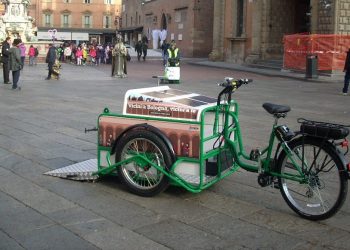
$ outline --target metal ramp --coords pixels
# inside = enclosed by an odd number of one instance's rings
[[[77,163],[64,167],[46,172],[44,175],[48,175],[56,177],[64,178],[73,180],[77,180],[81,181],[86,180],[95,180],[99,177],[98,176],[92,174],[98,171],[97,160],[98,159],[91,159],[81,162]]]

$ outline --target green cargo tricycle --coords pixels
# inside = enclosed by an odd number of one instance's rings
[[[344,155],[348,150],[348,142],[346,138],[349,132],[347,126],[299,118],[300,130],[294,132],[285,125],[278,125],[278,119],[286,117],[291,107],[264,102],[263,108],[275,118],[267,146],[260,150],[255,148],[249,153],[245,152],[241,135],[241,129],[239,121],[239,104],[232,99],[232,93],[251,80],[226,78],[219,86],[223,87],[216,99],[163,86],[128,90],[125,96],[122,114],[111,113],[107,107],[98,118],[98,171],[93,174],[100,176],[116,174],[130,192],[143,196],[153,196],[163,191],[170,185],[180,186],[193,193],[200,192],[240,169],[258,173],[258,182],[262,187],[271,186],[278,188],[288,205],[302,217],[312,220],[327,219],[339,210],[346,199],[350,165],[345,159]]]

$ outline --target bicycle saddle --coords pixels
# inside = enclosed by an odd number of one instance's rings
[[[269,103],[265,103],[262,105],[265,110],[269,113],[274,115],[284,113],[290,112],[289,111],[292,109],[288,106],[279,105],[275,104]]]

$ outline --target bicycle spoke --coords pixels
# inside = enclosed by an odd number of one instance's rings
[[[342,190],[348,185],[341,176],[339,170],[339,161],[333,149],[331,148],[321,140],[313,138],[306,138],[292,142],[290,148],[295,158],[291,158],[287,153],[280,155],[283,159],[278,167],[281,175],[279,178],[280,189],[283,196],[289,206],[296,212],[305,218],[314,219],[323,219],[328,218],[338,210],[345,199],[346,192]],[[305,182],[300,182],[293,178],[300,170],[297,168],[304,165],[302,173],[305,178]],[[299,165],[302,161],[303,163]]]

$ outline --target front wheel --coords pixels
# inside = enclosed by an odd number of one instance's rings
[[[284,199],[293,210],[302,217],[311,220],[320,220],[329,218],[339,210],[345,200],[347,192],[347,179],[344,173],[344,167],[340,158],[333,145],[328,142],[324,142],[316,138],[308,137],[302,137],[287,143],[292,153],[289,157],[283,149],[278,159],[277,170],[282,175],[278,179],[280,191]],[[304,161],[304,166],[302,167],[302,161]],[[296,168],[297,164],[301,168]],[[295,164],[292,164],[292,158]]]
[[[124,136],[121,139],[116,146],[116,162],[122,161],[136,155],[140,155],[156,165],[168,170],[172,163],[170,153],[164,142],[155,134],[146,130],[134,130],[129,132]],[[122,183],[125,184],[129,191],[141,196],[154,196],[167,188],[169,184],[169,180],[167,176],[149,163],[136,158],[136,160],[129,163],[122,165],[118,168],[118,175]]]

